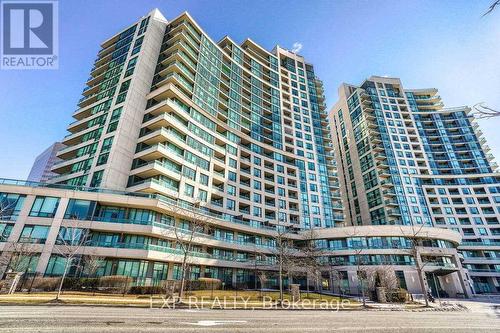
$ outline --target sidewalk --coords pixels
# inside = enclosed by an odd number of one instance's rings
[[[223,297],[212,299],[205,297],[200,297],[188,296],[180,302],[176,302],[176,299],[163,297],[159,295],[152,296],[148,295],[123,295],[81,294],[83,293],[75,294],[66,293],[60,296],[60,304],[69,305],[116,306],[132,307],[155,308],[177,308],[200,309],[279,309],[302,310],[356,310],[361,308],[360,304],[346,300],[342,302],[335,300],[305,300],[297,302],[293,302],[285,300],[282,306],[277,305],[277,303],[270,298],[266,298],[261,301],[257,300],[251,300],[243,296],[237,297]],[[0,295],[0,305],[59,305],[54,301],[55,297],[55,293],[40,293],[26,294],[19,293],[8,295]]]
[[[285,301],[281,307],[270,298],[259,300],[247,298],[243,296],[231,297],[216,297],[212,299],[205,297],[188,296],[178,303],[175,299],[162,297],[161,295],[130,295],[70,293],[65,293],[60,297],[61,303],[54,302],[56,293],[35,293],[29,294],[17,293],[9,295],[0,295],[0,305],[52,305],[56,306],[60,304],[73,305],[107,306],[153,308],[158,309],[167,308],[202,309],[232,309],[309,310],[352,311],[356,310],[373,311],[466,311],[496,313],[500,308],[500,304],[477,299],[468,300],[458,299],[442,299],[441,304],[437,301],[426,308],[423,303],[418,302],[407,304],[381,303],[366,301],[366,308],[362,307],[361,302],[358,303],[356,299],[330,300],[305,300],[297,302]]]

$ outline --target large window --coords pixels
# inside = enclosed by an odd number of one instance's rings
[[[116,275],[122,275],[129,276],[133,278],[146,278],[148,263],[147,261],[125,260],[119,260],[117,268]]]
[[[86,200],[70,199],[68,206],[66,210],[64,218],[87,219],[92,216],[93,210],[94,212],[95,202],[90,201]]]
[[[50,276],[59,276],[63,275],[67,259],[63,257],[55,255],[52,255],[49,260],[45,273],[45,275]]]
[[[33,205],[31,211],[29,215],[39,217],[54,217],[56,211],[59,203],[59,198],[51,197],[43,197],[37,196]]]
[[[86,243],[88,232],[86,229],[70,227],[61,227],[59,231],[57,239],[55,244],[63,244],[76,246],[81,245],[87,244]]]
[[[3,220],[15,220],[19,214],[23,204],[25,197],[24,195],[15,194],[7,193],[0,193],[0,218]]]
[[[49,228],[48,226],[28,225],[26,225],[23,229],[23,230],[19,239],[19,242],[30,243],[45,244],[46,239],[48,234]]]
[[[13,271],[22,272],[35,272],[38,264],[38,262],[40,255],[38,254],[28,254],[24,255],[21,255],[17,258],[9,263],[9,269]]]
[[[0,223],[0,242],[6,242],[11,233],[13,226],[13,224],[6,224]]]

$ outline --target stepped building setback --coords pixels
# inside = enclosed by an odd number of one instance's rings
[[[404,89],[399,79],[373,76],[358,86],[343,84],[339,90],[339,100],[330,112],[330,118],[343,193],[343,200],[346,210],[346,225],[425,225],[430,227],[447,228],[461,233],[463,240],[460,248],[464,264],[472,280],[475,292],[480,293],[498,292],[500,288],[500,175],[494,172],[497,167],[469,107],[445,108],[436,89]]]
[[[343,85],[339,102],[328,116],[322,82],[302,56],[277,46],[270,52],[249,39],[238,45],[228,36],[215,43],[186,12],[169,21],[156,9],[102,43],[68,132],[57,155],[61,160],[51,168],[57,175],[46,183],[0,180],[0,201],[4,206],[0,223],[0,250],[5,257],[9,244],[22,242],[33,243],[37,251],[26,260],[29,271],[51,276],[61,275],[66,263],[57,250],[71,226],[88,231],[89,241],[80,250],[69,275],[84,274],[85,256],[94,255],[105,258],[96,275],[130,275],[136,285],[155,285],[166,279],[180,279],[182,254],[173,231],[186,232],[195,219],[204,218],[210,227],[196,235],[190,257],[189,278],[209,277],[221,279],[227,287],[257,287],[259,270],[269,273],[268,288],[277,287],[276,238],[278,231],[288,229],[287,236],[298,248],[311,241],[316,244],[322,265],[322,287],[335,293],[359,294],[358,267],[392,267],[402,287],[415,294],[421,293],[415,262],[425,262],[423,277],[431,289],[444,291],[451,296],[494,291],[498,286],[496,230],[494,220],[498,215],[493,188],[500,190],[490,157],[485,152],[484,142],[477,139],[466,108],[443,111],[435,90],[419,91],[403,90],[398,79],[373,78],[360,87]],[[312,284],[305,270],[296,274],[293,283]],[[466,200],[470,196],[477,207],[477,213],[469,210]]]

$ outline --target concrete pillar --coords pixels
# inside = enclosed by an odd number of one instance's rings
[[[429,287],[424,269],[423,268],[423,263],[421,257],[419,248],[417,247],[416,249],[414,258],[416,262],[416,266],[418,263],[418,267],[420,267],[420,273],[418,269],[417,270],[417,275],[419,279],[419,283],[418,285],[419,289],[419,293],[422,293],[427,294]],[[423,284],[423,292],[421,289]]]
[[[349,290],[345,290],[345,292],[351,294],[355,295],[359,293],[360,292],[359,287],[359,281],[357,275],[357,271],[355,270],[351,270],[347,271],[347,276],[349,284]]]
[[[452,260],[457,268],[458,268],[458,279],[462,288],[463,293],[466,298],[472,298],[473,293],[463,268],[460,261],[458,254],[455,254],[452,258]]]
[[[168,264],[167,279],[168,280],[172,280],[173,278],[174,264],[173,262],[169,262]]]
[[[200,265],[200,278],[204,278],[205,276],[205,265]]]
[[[333,275],[331,271],[328,272],[329,276],[329,281],[330,291],[331,293],[335,293],[334,286],[335,281],[333,277]]]
[[[291,284],[290,287],[291,294],[292,296],[292,300],[295,301],[299,301],[300,299],[300,285],[298,284]]]
[[[234,269],[232,271],[232,284],[233,288],[236,288],[237,284],[237,271],[238,270]]]
[[[418,274],[415,269],[411,268],[411,270],[405,270],[403,271],[406,284],[407,288],[407,291],[412,294],[420,294],[421,292],[420,283],[419,279]]]

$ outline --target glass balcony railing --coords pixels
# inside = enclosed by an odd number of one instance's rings
[[[462,246],[499,246],[500,248],[500,239],[499,241],[495,241],[484,240],[480,241],[461,241],[463,242],[459,245]]]
[[[88,192],[103,193],[136,197],[155,199],[173,206],[186,209],[218,219],[225,221],[236,223],[257,229],[270,230],[268,231],[276,230],[276,227],[267,225],[262,222],[253,220],[243,220],[235,216],[227,214],[211,212],[205,209],[195,207],[191,204],[173,199],[160,194],[154,194],[139,192],[133,192],[121,191],[98,188],[60,184],[55,184],[18,180],[0,178],[0,185],[8,185],[29,187],[52,188]]]
[[[86,246],[109,248],[122,249],[134,249],[139,250],[154,251],[172,254],[180,255],[184,255],[184,252],[182,250],[170,247],[159,245],[143,243],[118,242],[112,241],[107,241],[91,240]],[[232,261],[245,262],[250,260],[246,258],[237,258],[234,256],[211,254],[206,252],[191,251],[188,256],[194,257],[212,259]],[[267,260],[270,264],[273,260]]]

